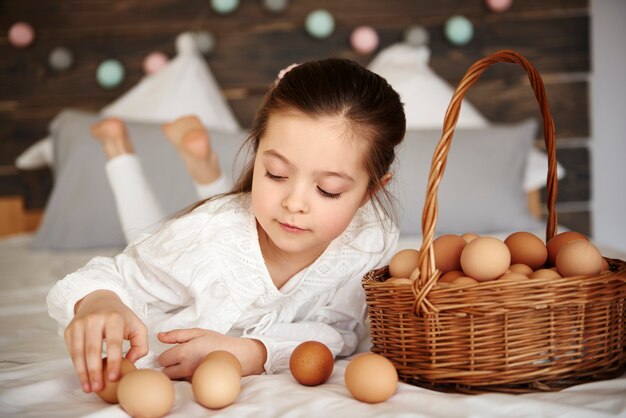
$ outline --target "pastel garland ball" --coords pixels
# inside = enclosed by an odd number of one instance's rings
[[[30,45],[34,40],[35,36],[35,32],[31,25],[25,22],[17,22],[11,26],[8,32],[8,39],[11,45],[17,48],[24,48]]]
[[[423,27],[418,25],[413,25],[406,29],[404,33],[404,41],[410,45],[414,47],[424,46],[429,44],[429,34],[427,30]]]
[[[152,74],[156,72],[165,66],[166,66],[169,61],[169,59],[167,55],[160,51],[154,51],[147,55],[144,60],[142,66],[145,74]]]
[[[239,5],[239,0],[211,0],[211,4],[214,11],[218,13],[224,15],[229,14],[235,11]]]
[[[499,13],[503,12],[507,10],[512,6],[513,0],[485,0],[485,2],[487,6],[490,10],[494,12]]]
[[[327,10],[319,9],[308,14],[306,18],[305,27],[308,33],[312,36],[319,39],[326,38],[333,33],[335,26],[334,18]]]
[[[444,31],[447,39],[454,45],[461,46],[470,42],[473,36],[474,31],[472,23],[464,16],[456,15],[448,19],[445,24]]]
[[[288,0],[263,0],[263,5],[266,10],[271,12],[274,13],[280,13],[285,11],[288,5]]]
[[[58,72],[62,72],[67,70],[71,68],[73,64],[74,60],[72,52],[68,48],[62,47],[57,47],[52,50],[49,55],[48,59],[48,63],[51,69]]]
[[[216,42],[215,37],[212,33],[205,31],[199,31],[192,34],[198,49],[202,54],[207,55],[211,54],[215,47]]]
[[[366,55],[371,53],[376,50],[379,44],[379,36],[375,29],[369,26],[360,26],[352,32],[350,40],[352,47],[357,53]]]
[[[125,70],[122,64],[118,61],[113,59],[109,59],[104,61],[98,66],[96,75],[97,81],[101,87],[108,89],[112,89],[120,85],[124,79],[125,75]]]

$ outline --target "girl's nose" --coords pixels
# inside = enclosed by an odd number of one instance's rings
[[[309,210],[309,206],[305,191],[301,188],[295,187],[290,190],[290,191],[285,197],[282,202],[282,207],[286,209],[292,213],[305,213]]]

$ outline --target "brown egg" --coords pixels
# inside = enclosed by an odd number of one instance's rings
[[[459,235],[447,234],[437,238],[432,242],[435,261],[435,267],[443,273],[455,270],[461,270],[461,266],[460,261],[461,253],[467,242],[461,237]]]
[[[454,285],[459,285],[476,284],[480,282],[475,279],[467,276],[461,276],[454,278],[450,283]]]
[[[393,256],[390,262],[389,267],[390,276],[395,277],[402,278],[400,277],[408,278],[411,274],[418,266],[418,261],[419,251],[412,249],[406,249],[398,252]]]
[[[540,269],[535,271],[528,277],[531,279],[554,279],[561,278],[560,274],[554,270],[550,269]]]
[[[507,237],[504,241],[508,248],[511,254],[511,264],[524,264],[528,266],[533,270],[540,268],[545,264],[548,256],[548,251],[546,246],[542,240],[534,234],[527,232],[515,232]]]
[[[152,369],[137,369],[126,374],[119,382],[117,394],[120,406],[132,417],[163,417],[169,412],[174,402],[175,392],[173,384],[169,378],[163,373]]]
[[[241,389],[241,365],[238,359],[230,353],[223,351],[210,353],[195,370],[192,379],[192,390],[196,401],[201,405],[207,408],[214,409],[221,409],[233,403],[239,394]]]
[[[459,277],[464,276],[463,272],[458,270],[454,270],[446,273],[441,276],[438,280],[438,282],[447,283],[448,283],[452,282],[455,278]]]
[[[206,354],[205,358],[201,361],[203,362],[211,360],[215,360],[224,361],[230,363],[238,372],[241,377],[243,373],[241,363],[235,355],[228,351],[222,350],[211,351],[207,356]]]
[[[108,379],[107,358],[104,358],[102,366],[104,382],[104,388],[96,394],[105,401],[112,404],[118,404],[117,389],[120,380],[113,382]],[[126,375],[127,373],[136,369],[135,365],[129,360],[122,358],[120,366],[120,379]]]
[[[610,266],[608,261],[604,258],[602,260],[602,271],[608,271],[610,270]]]
[[[510,272],[523,274],[524,275],[528,277],[533,273],[533,269],[532,269],[528,266],[524,264],[512,264],[509,268]]]
[[[529,277],[523,274],[514,272],[510,272],[504,274],[497,279],[500,280],[527,280],[530,278]]]
[[[419,267],[413,271],[409,277],[409,279],[413,282],[414,282],[419,279],[421,273]],[[608,267],[608,264],[607,265]]]
[[[328,347],[322,343],[317,341],[305,341],[296,347],[292,353],[290,358],[289,367],[292,374],[296,381],[305,386],[315,386],[326,382],[331,375],[334,367],[334,356]]]
[[[353,397],[360,401],[370,403],[377,403],[385,401],[393,395],[396,391],[398,383],[398,375],[396,370],[392,363],[386,358],[380,355],[373,353],[363,353],[354,357],[347,366],[345,372],[345,383],[347,388]]]
[[[460,236],[468,243],[475,239],[479,237],[479,235],[474,233],[465,233]]]
[[[602,257],[600,252],[593,244],[586,240],[575,240],[563,245],[559,251],[556,258],[556,266],[559,273],[564,277],[568,277],[586,275],[598,275],[602,270]]]
[[[461,262],[462,270],[466,275],[479,281],[484,281],[493,280],[499,277],[506,272],[510,265],[511,256],[508,247],[500,240],[496,238],[483,236],[475,239],[466,245],[461,254]]]
[[[568,231],[557,234],[547,242],[548,257],[548,262],[550,266],[556,266],[556,258],[558,253],[562,246],[572,241],[581,239],[588,240],[586,236],[580,233],[572,231]]]

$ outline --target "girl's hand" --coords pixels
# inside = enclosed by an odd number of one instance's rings
[[[198,328],[192,329],[180,329],[159,333],[158,337],[161,342],[177,345],[163,352],[158,359],[159,364],[164,367],[163,372],[172,379],[185,379],[190,380],[195,370],[207,354],[213,351],[220,350],[229,351],[238,358],[242,366],[243,376],[263,373],[267,354],[265,347],[260,341],[251,339],[228,336],[217,332]]]
[[[147,337],[147,330],[145,326],[132,310],[125,305],[113,291],[99,290],[89,294],[76,304],[74,317],[65,330],[65,341],[84,392],[97,392],[103,389],[104,385],[102,373],[102,343],[106,340],[107,350],[107,361],[108,379],[115,382],[119,377],[120,365],[122,357],[122,343],[124,339],[129,340],[131,347],[126,356],[127,359],[133,362],[147,354],[148,350]]]

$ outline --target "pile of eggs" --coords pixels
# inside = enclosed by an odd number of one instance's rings
[[[442,272],[437,283],[460,284],[468,284],[496,280],[523,280],[543,278],[548,279],[567,277],[596,275],[609,269],[608,262],[603,258],[600,252],[585,235],[572,231],[568,231],[556,235],[545,244],[540,238],[530,232],[514,232],[503,241],[489,236],[481,236],[471,233],[460,235],[447,234],[436,238],[432,244],[436,269]],[[390,278],[385,283],[404,284],[412,284],[420,275],[418,264],[419,250],[405,249],[395,254],[389,265]]]

